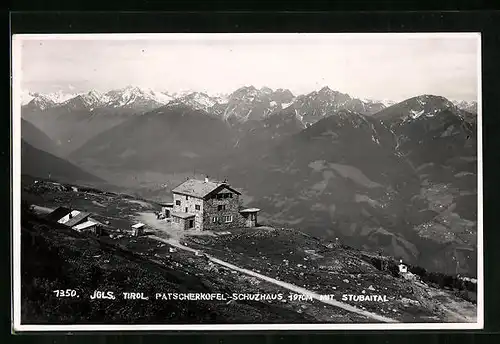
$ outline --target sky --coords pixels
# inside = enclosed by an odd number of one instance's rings
[[[477,100],[478,93],[479,33],[462,34],[216,34],[112,35],[85,35],[81,36],[63,35],[16,35],[14,44],[19,44],[20,64],[20,82],[23,91],[46,93],[61,91],[68,93],[86,92],[93,89],[102,92],[131,85],[172,93],[189,90],[206,92],[210,94],[229,93],[243,86],[287,88],[297,95],[320,89],[324,86],[360,98],[400,101],[421,94],[434,94],[457,100]]]

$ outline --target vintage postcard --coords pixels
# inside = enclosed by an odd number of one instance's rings
[[[483,327],[483,269],[481,105],[481,37],[479,33],[360,33],[338,34],[289,33],[285,34],[112,34],[14,35],[12,40],[13,294],[13,331],[212,330],[479,329]]]

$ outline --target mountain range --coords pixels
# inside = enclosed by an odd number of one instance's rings
[[[269,116],[283,113],[294,114],[303,127],[310,125],[331,113],[340,109],[345,109],[367,115],[371,115],[383,109],[394,102],[386,101],[361,100],[326,87],[307,94],[295,96],[288,89],[279,89],[275,90],[265,87],[258,89],[252,86],[241,87],[229,95],[220,95],[211,96],[202,92],[184,92],[171,94],[132,86],[101,93],[93,90],[83,94],[65,94],[61,91],[49,94],[31,93],[24,94],[25,103],[22,107],[22,117],[47,134],[55,143],[59,154],[67,156],[93,137],[129,119],[133,116],[141,115],[166,105],[184,105],[213,114],[238,127],[244,122],[266,120]],[[461,101],[455,105],[470,109],[474,104]]]
[[[56,103],[50,97],[38,95],[22,107],[22,118],[49,138],[35,137],[23,128],[23,139],[37,147],[43,147],[108,181],[132,188],[143,197],[168,196],[170,190],[160,187],[146,190],[129,179],[131,175],[175,186],[180,176],[196,172],[219,178],[228,178],[233,185],[242,189],[247,204],[261,208],[263,220],[277,225],[286,224],[324,238],[336,237],[356,247],[377,250],[438,271],[475,273],[477,214],[477,127],[475,114],[440,96],[421,95],[396,103],[361,100],[326,87],[308,94],[295,96],[288,90],[245,86],[228,95],[211,96],[201,91],[172,95],[131,87],[102,94],[91,92]]]

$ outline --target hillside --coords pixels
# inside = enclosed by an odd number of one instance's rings
[[[41,110],[39,109],[31,109],[27,104],[22,110],[22,118],[40,128],[56,144],[58,151],[62,156],[66,156],[74,150],[78,148],[94,136],[111,128],[125,121],[136,114],[134,110],[124,109],[117,110],[111,109],[92,109],[77,103],[79,99],[74,99],[71,104],[66,104]]]
[[[105,183],[105,181],[61,158],[55,156],[51,154],[35,148],[23,140],[22,139],[21,154],[21,173],[35,177],[39,177],[85,184],[89,182],[94,183]]]
[[[58,155],[58,148],[54,141],[51,140],[46,134],[36,127],[31,123],[21,118],[21,137],[25,142],[29,144],[33,147],[36,147],[41,150],[49,153],[54,155]]]
[[[153,297],[157,293],[197,293],[258,292],[253,285],[239,276],[224,273],[210,274],[207,268],[187,257],[157,260],[137,254],[137,250],[125,249],[65,228],[47,223],[42,220],[24,213],[22,217],[22,301],[21,315],[23,324],[183,324],[264,323],[296,323],[312,322],[316,319],[310,315],[293,312],[292,306],[283,306],[259,302],[245,301],[229,304],[225,301],[198,301],[194,302],[157,300]],[[79,298],[58,298],[48,291],[59,289],[63,286],[78,291]],[[89,300],[95,289],[112,291],[118,300]],[[143,292],[150,300],[124,300],[121,293],[131,291]],[[166,249],[156,247],[156,251],[165,253]],[[264,285],[262,291],[269,292]]]
[[[414,215],[408,219],[413,222],[414,230],[420,238],[448,245],[447,255],[449,260],[468,261],[470,266],[475,266],[477,219],[477,127],[474,116],[458,108],[445,98],[427,95],[423,95],[392,106],[375,115],[389,126],[395,137],[398,152],[414,169],[420,180],[420,192],[412,197],[411,204],[415,210]]]
[[[373,249],[381,249],[388,254],[401,257],[409,261],[418,261],[419,251],[405,234],[409,231],[405,218],[407,200],[418,191],[418,179],[411,167],[392,150],[393,143],[390,131],[374,119],[352,112],[339,112],[319,121],[305,130],[290,136],[275,146],[268,147],[265,151],[256,152],[252,157],[224,171],[234,185],[238,185],[254,198],[252,204],[262,209],[266,220],[274,224],[285,223],[317,236],[328,238],[339,237],[353,245]]]
[[[22,200],[33,202],[42,208],[66,205],[69,199],[76,208],[91,211],[92,217],[106,224],[103,236],[80,233],[51,222],[23,207],[22,222],[22,315],[24,323],[160,323],[347,323],[378,322],[368,315],[377,315],[403,322],[473,322],[476,317],[473,301],[474,289],[449,276],[438,275],[433,279],[420,269],[417,276],[400,277],[393,258],[353,249],[335,242],[327,242],[293,229],[264,227],[234,231],[228,235],[191,236],[182,232],[181,247],[171,232],[154,219],[155,203],[97,190],[48,187],[35,194],[31,194],[38,184],[24,184]],[[188,302],[157,299],[157,293],[197,293],[221,293],[226,300]],[[333,296],[338,306],[312,299],[296,298],[285,287],[290,284],[308,291]],[[138,218],[147,223],[147,234],[141,237],[131,237],[129,228]],[[266,300],[249,300],[233,299],[235,294],[283,295],[282,299]],[[387,300],[382,302],[344,300],[345,295],[372,295],[382,295]],[[76,291],[77,297],[57,298],[46,291],[58,289],[60,285]],[[88,300],[95,290],[113,292],[115,300]],[[142,292],[149,300],[124,300],[122,292]],[[192,253],[197,250],[210,254],[209,259]],[[263,274],[264,279],[250,276],[248,272]],[[226,266],[224,262],[235,264],[238,269]]]
[[[229,125],[218,118],[202,110],[196,110],[185,105],[172,104],[162,107],[138,117],[133,118],[95,137],[69,156],[74,160],[88,166],[104,166],[109,169],[118,168],[124,168],[130,171],[158,171],[169,172],[192,171],[193,166],[203,166],[212,162],[214,158],[225,154],[231,149],[235,142]]]

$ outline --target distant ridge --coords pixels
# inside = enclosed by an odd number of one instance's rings
[[[71,182],[97,182],[104,183],[106,182],[102,179],[89,173],[67,161],[51,154],[33,147],[22,139],[21,154],[21,174],[28,175],[35,177],[55,179],[55,180]]]

